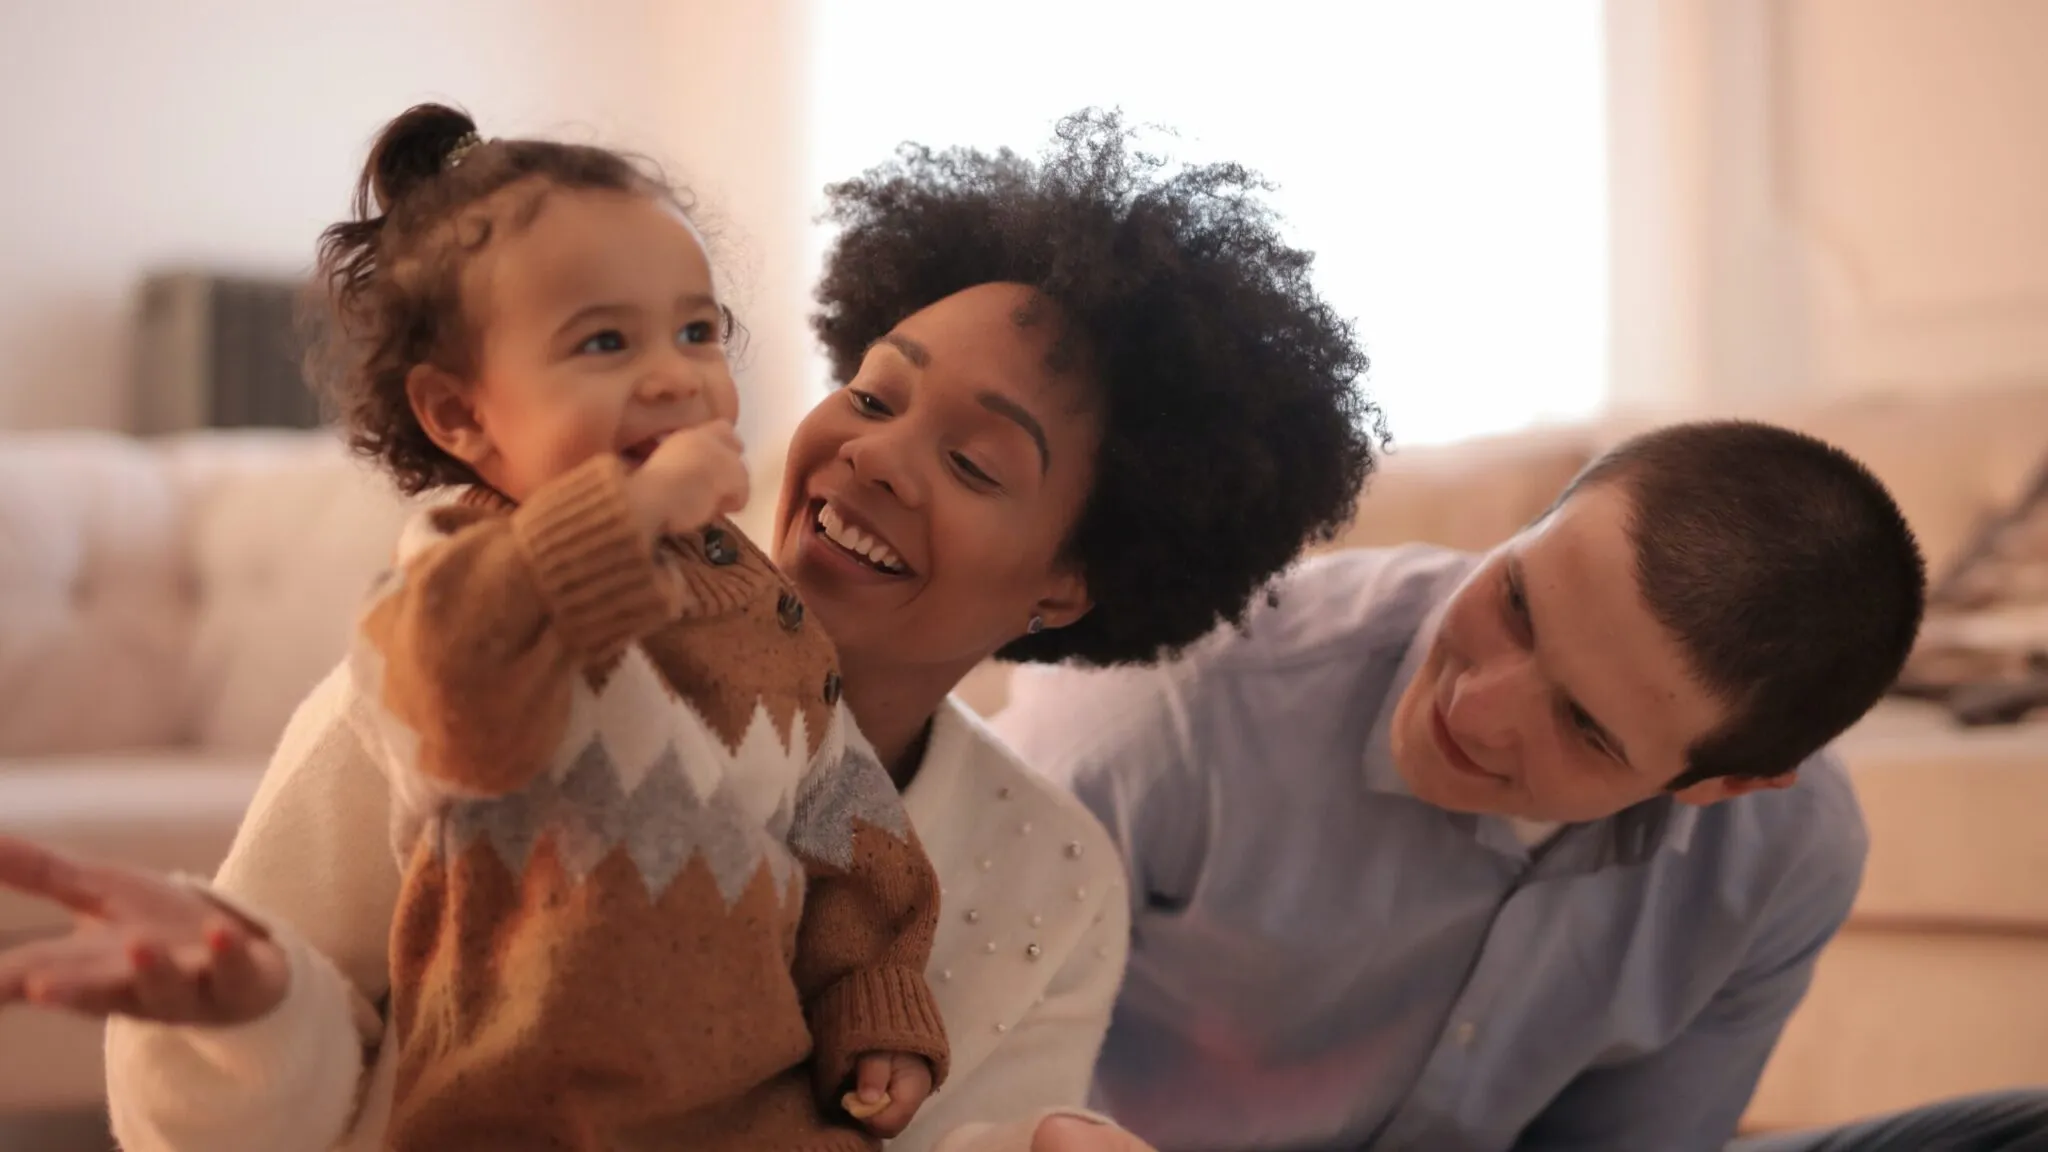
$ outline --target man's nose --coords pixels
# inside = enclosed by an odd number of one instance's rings
[[[1496,658],[1464,670],[1458,678],[1445,719],[1459,741],[1497,752],[1510,752],[1520,745],[1519,735],[1529,716],[1532,703],[1540,693],[1532,664],[1526,653]]]

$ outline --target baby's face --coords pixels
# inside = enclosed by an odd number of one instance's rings
[[[513,186],[494,198],[490,241],[464,274],[465,313],[477,336],[474,379],[467,392],[471,411],[486,450],[472,465],[487,482],[515,501],[598,454],[613,453],[636,465],[668,434],[714,420],[737,420],[738,397],[725,349],[729,316],[717,301],[709,262],[698,234],[672,204],[638,193]]]

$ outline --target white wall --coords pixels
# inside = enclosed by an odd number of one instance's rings
[[[307,268],[319,229],[342,214],[369,140],[382,122],[418,99],[445,99],[469,107],[488,136],[546,131],[648,152],[709,196],[730,240],[725,267],[736,272],[756,349],[750,377],[788,380],[805,347],[800,326],[803,217],[799,115],[803,19],[801,0],[353,0],[51,0],[0,3],[0,189],[0,428],[123,424],[132,292],[144,270],[176,264],[282,272]],[[757,438],[787,422],[793,402],[764,384],[748,396]]]
[[[2048,379],[2048,133],[2048,3],[2016,0],[1608,0],[1613,90],[1628,95],[1612,108],[1616,396],[1625,403],[1756,410],[1783,400],[1911,390],[1928,391]]]
[[[1586,415],[1598,409],[1608,390],[1607,135],[1602,0],[1263,0],[1252,15],[1158,0],[1035,0],[1024,20],[1009,6],[942,0],[818,0],[814,30],[814,185],[853,174],[883,158],[902,140],[1039,152],[1058,116],[1089,105],[1121,106],[1133,124],[1161,124],[1179,135],[1147,142],[1179,160],[1243,162],[1279,185],[1270,196],[1290,240],[1315,254],[1314,281],[1335,309],[1353,320],[1373,362],[1369,385],[1399,445],[1441,441]]]

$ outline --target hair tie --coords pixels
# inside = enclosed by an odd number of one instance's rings
[[[479,134],[473,131],[465,134],[452,145],[443,161],[442,170],[446,171],[457,167],[470,152],[483,143]]]

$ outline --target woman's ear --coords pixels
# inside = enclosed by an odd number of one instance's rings
[[[1043,622],[1044,627],[1055,629],[1069,626],[1084,617],[1093,607],[1084,578],[1077,570],[1063,569],[1054,575],[1051,591],[1039,600],[1035,607],[1035,613]]]
[[[420,364],[410,369],[405,382],[406,394],[415,417],[430,440],[441,449],[475,471],[495,453],[495,447],[475,408],[472,389],[451,373],[429,364]]]

